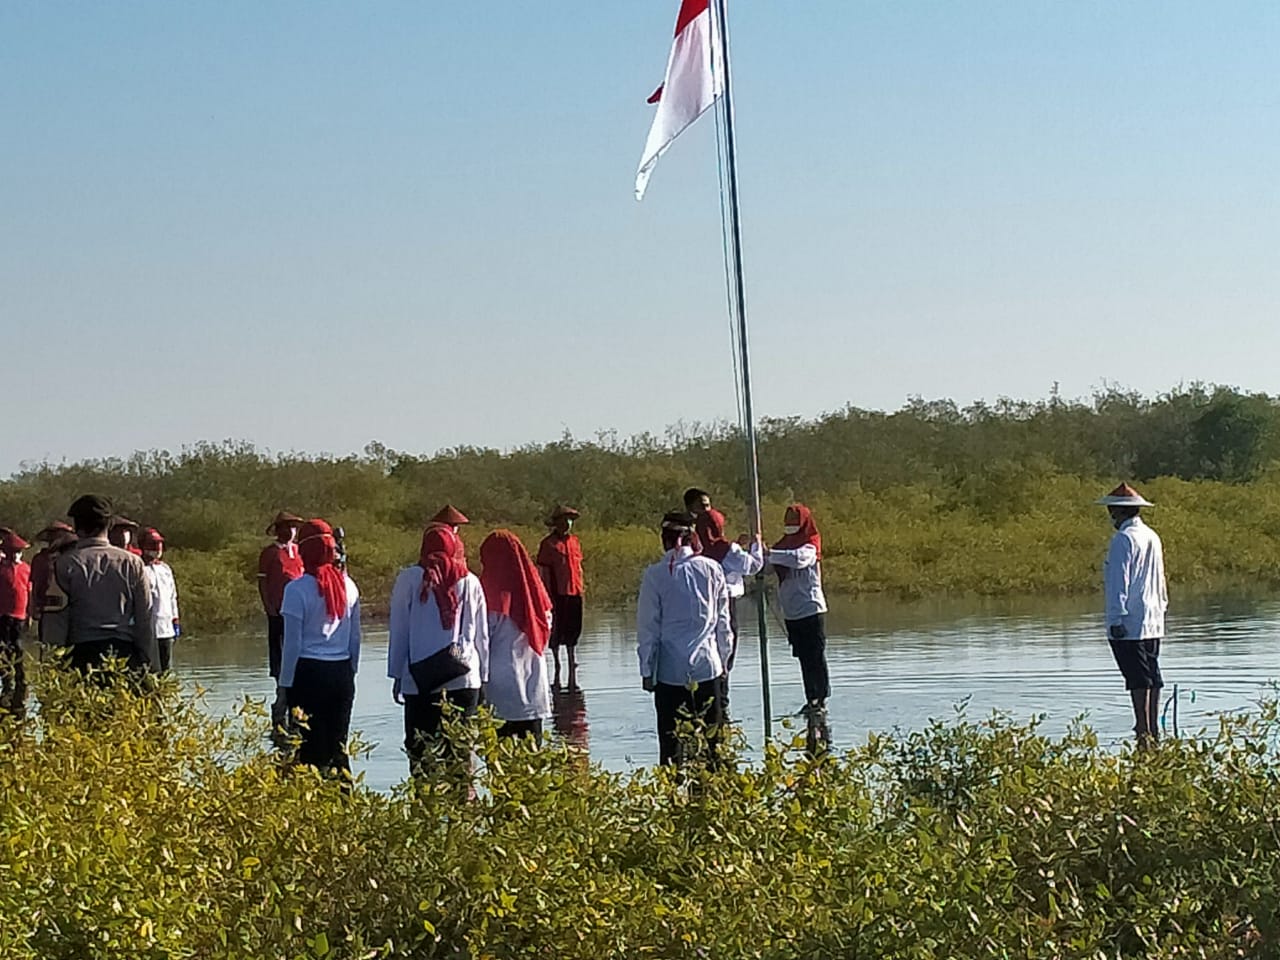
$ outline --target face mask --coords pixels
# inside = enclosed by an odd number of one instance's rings
[[[793,535],[800,532],[800,526],[792,524],[783,526],[784,533],[788,535]]]
[[[572,531],[574,524],[573,519],[567,518],[565,522],[565,527],[566,533]]]

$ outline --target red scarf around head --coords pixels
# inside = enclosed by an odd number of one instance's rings
[[[509,530],[498,530],[489,535],[479,549],[483,568],[480,579],[485,593],[488,610],[508,616],[526,637],[535,655],[542,656],[551,635],[548,617],[552,604],[538,572],[521,541]]]
[[[701,554],[722,564],[733,545],[725,536],[724,531],[725,519],[723,514],[713,508],[709,508],[697,517],[695,524],[695,533],[701,543]]]
[[[302,526],[299,532],[298,548],[305,572],[316,578],[320,593],[325,601],[326,611],[330,620],[339,619],[346,614],[347,594],[345,575],[334,566],[337,555],[337,549],[331,526],[321,519],[313,519]]]
[[[809,508],[803,504],[797,503],[788,508],[789,513],[794,512],[798,518],[799,530],[793,534],[786,534],[774,544],[773,549],[786,550],[794,550],[807,545],[815,546],[819,561],[822,555],[822,539]],[[780,580],[785,580],[791,571],[778,565],[775,569]]]
[[[424,532],[420,551],[419,566],[424,570],[420,598],[423,603],[434,594],[439,609],[442,628],[451,631],[457,622],[460,602],[454,588],[469,573],[459,537],[447,526],[432,524]]]

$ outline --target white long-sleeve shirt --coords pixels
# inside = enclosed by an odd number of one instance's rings
[[[731,600],[745,595],[745,579],[755,575],[763,568],[764,562],[762,549],[759,543],[752,543],[749,553],[734,541],[721,564],[724,571]]]
[[[663,559],[645,570],[639,594],[637,617],[637,644],[641,676],[663,684],[678,686],[709,681],[725,674],[732,645],[729,612],[729,594],[724,572],[719,564],[708,558],[694,555],[691,549],[684,547],[668,552]]]
[[[152,603],[152,613],[155,638],[160,639],[172,639],[175,635],[174,621],[180,619],[176,581],[170,566],[161,559],[146,565]]]
[[[316,578],[309,573],[286,585],[280,612],[284,618],[284,633],[279,687],[292,688],[297,661],[304,658],[325,661],[349,660],[353,674],[358,670],[361,636],[359,593],[353,580],[344,574],[346,589],[346,612],[339,619],[330,619]]]
[[[459,610],[452,629],[442,627],[439,608],[433,592],[428,592],[427,601],[421,600],[423,568],[413,565],[402,570],[394,583],[390,604],[387,676],[400,681],[401,692],[406,695],[432,692],[419,690],[409,670],[410,661],[417,662],[453,644],[458,645],[470,668],[469,672],[443,685],[445,690],[477,689],[489,680],[489,660],[490,648],[486,602],[480,580],[470,572],[455,585],[454,590],[459,599]]]
[[[827,604],[822,585],[821,568],[816,547],[808,543],[795,549],[770,549],[767,557],[768,563],[774,566],[787,568],[790,574],[779,580],[778,599],[785,620],[798,620],[827,612]]]
[[[1137,516],[1123,522],[1113,536],[1104,566],[1104,581],[1106,626],[1124,625],[1127,639],[1162,639],[1165,634],[1165,615],[1168,603],[1162,544],[1158,535]]]
[[[488,616],[489,638],[489,677],[486,697],[497,717],[507,721],[522,721],[551,718],[552,711],[546,652],[541,655],[535,654],[526,636],[511,618],[503,614],[491,612]],[[548,628],[551,619],[548,612]]]

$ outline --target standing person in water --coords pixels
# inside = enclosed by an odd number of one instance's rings
[[[825,615],[828,609],[821,578],[822,539],[809,508],[797,502],[786,509],[784,520],[784,536],[768,551],[767,560],[778,576],[778,601],[782,611],[792,655],[799,660],[806,700],[803,712],[810,717],[822,717],[831,690],[826,655]]]
[[[298,547],[305,572],[285,586],[281,607],[285,625],[279,682],[290,710],[301,714],[300,742],[297,760],[320,770],[349,777],[350,763],[346,748],[354,699],[361,640],[361,620],[358,588],[348,574],[335,566],[338,554],[331,526],[322,519],[311,519],[300,528]]]
[[[0,709],[20,717],[25,716],[26,687],[23,652],[21,638],[26,627],[30,605],[30,565],[22,560],[22,552],[29,547],[29,543],[13,531],[7,531],[0,540]]]
[[[519,538],[507,530],[498,530],[488,536],[480,547],[482,566],[481,580],[488,612],[489,644],[489,674],[486,697],[496,716],[505,722],[498,735],[531,735],[537,740],[541,739],[544,720],[552,716],[550,690],[545,654],[552,630],[552,604],[538,571]]]
[[[266,528],[266,533],[274,535],[275,541],[260,552],[257,577],[259,593],[267,620],[267,636],[269,676],[277,682],[276,694],[271,709],[272,728],[278,733],[286,726],[288,709],[286,699],[278,682],[280,676],[284,626],[281,606],[286,585],[303,575],[303,562],[295,539],[303,519],[287,511],[280,511]]]
[[[136,543],[139,528],[139,524],[127,517],[121,515],[117,515],[112,518],[108,534],[108,539],[111,544],[136,556],[141,556],[142,552]]]
[[[460,541],[449,525],[432,522],[424,531],[417,565],[402,569],[393,586],[390,604],[387,674],[393,681],[393,698],[404,705],[405,750],[408,755],[411,775],[419,772],[433,744],[438,742],[446,701],[468,718],[476,713],[489,672],[489,635],[485,594],[480,582],[468,569]],[[467,672],[435,689],[419,690],[409,666],[451,647],[467,665]]]
[[[159,656],[159,672],[164,673],[170,670],[173,642],[181,633],[176,581],[172,569],[163,561],[164,539],[156,528],[147,528],[140,536],[139,543],[150,584],[154,630]]]
[[[696,553],[703,552],[714,528],[719,528],[722,532],[726,525],[726,519],[723,514],[712,506],[710,495],[700,488],[691,488],[685,491],[683,498],[686,512],[694,518],[694,535],[691,545]]]
[[[553,605],[553,627],[551,641],[554,658],[554,685],[558,687],[561,681],[560,649],[565,649],[569,667],[569,688],[576,687],[576,648],[582,632],[584,599],[583,555],[579,539],[572,531],[580,513],[575,509],[562,505],[556,507],[547,522],[551,530],[538,546],[537,563]]]
[[[686,757],[677,732],[681,714],[705,722],[713,762],[723,720],[723,683],[731,650],[728,588],[720,564],[692,552],[693,517],[680,511],[665,514],[660,530],[665,556],[644,571],[637,606],[637,648],[643,688],[654,694],[661,764],[681,764]]]
[[[702,545],[702,555],[720,564],[724,572],[729,594],[729,607],[732,642],[725,678],[724,709],[728,720],[728,676],[733,667],[738,649],[739,629],[737,603],[745,594],[745,579],[760,572],[764,564],[762,543],[757,539],[753,544],[745,534],[736,542],[728,540],[724,533],[723,515],[709,507],[696,518],[695,531]],[[750,544],[749,549],[744,549],[744,544]]]
[[[29,604],[29,618],[36,621],[39,641],[44,644],[44,614],[51,607],[65,604],[65,595],[55,596],[51,589],[54,585],[52,574],[54,560],[57,554],[76,540],[75,529],[65,522],[56,521],[36,533],[36,540],[45,544],[31,559],[31,588]]]
[[[446,504],[429,520],[429,524],[439,526],[447,529],[455,536],[456,550],[456,558],[465,565],[467,561],[464,541],[461,537],[461,527],[470,524],[469,518],[451,504]]]
[[[1159,665],[1160,645],[1165,633],[1165,616],[1168,600],[1161,539],[1139,516],[1141,508],[1154,505],[1128,484],[1122,484],[1096,502],[1107,507],[1115,532],[1112,537],[1104,566],[1105,617],[1110,647],[1130,694],[1135,717],[1135,733],[1140,746],[1156,742],[1159,736],[1160,692],[1164,685]]]

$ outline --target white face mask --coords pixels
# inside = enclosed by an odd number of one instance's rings
[[[789,535],[793,535],[800,532],[800,525],[785,525],[783,528],[785,534]]]

